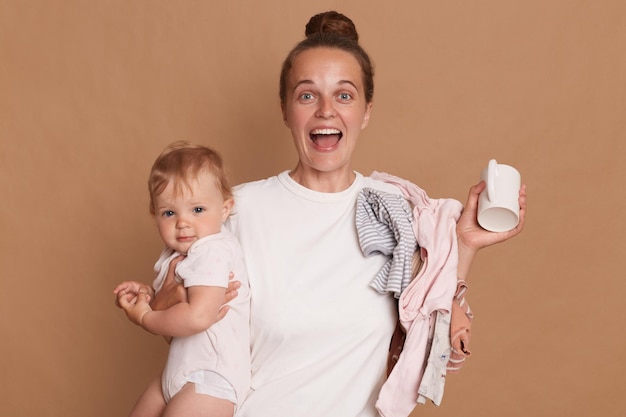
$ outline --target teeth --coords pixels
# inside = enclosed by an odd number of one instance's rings
[[[329,128],[325,129],[316,129],[311,132],[311,134],[316,135],[327,135],[340,134],[341,132],[337,129],[332,129]]]

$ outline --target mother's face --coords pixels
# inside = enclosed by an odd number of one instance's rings
[[[282,107],[284,122],[290,128],[299,158],[301,168],[325,173],[336,172],[351,172],[350,161],[360,133],[368,124],[372,103],[366,102],[361,69],[358,62],[350,53],[334,48],[315,48],[300,53],[296,58],[287,79],[286,98]]]

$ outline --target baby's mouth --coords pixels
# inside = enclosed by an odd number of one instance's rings
[[[341,139],[343,135],[341,131],[337,129],[315,129],[310,134],[310,138],[315,145],[319,148],[324,149],[330,149],[337,145]]]

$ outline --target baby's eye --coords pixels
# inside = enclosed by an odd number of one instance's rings
[[[162,213],[163,218],[164,217],[170,217],[174,215],[174,212],[170,210],[167,210]]]
[[[196,207],[193,209],[194,213],[201,213],[205,211],[206,210],[202,207]]]

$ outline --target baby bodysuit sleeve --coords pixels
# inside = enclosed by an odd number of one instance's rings
[[[186,258],[177,265],[176,271],[177,275],[181,278],[185,287],[196,286],[215,286],[227,288],[229,274],[232,269],[232,263],[233,255],[231,246],[226,239],[213,239],[204,242],[200,245],[191,248]]]

